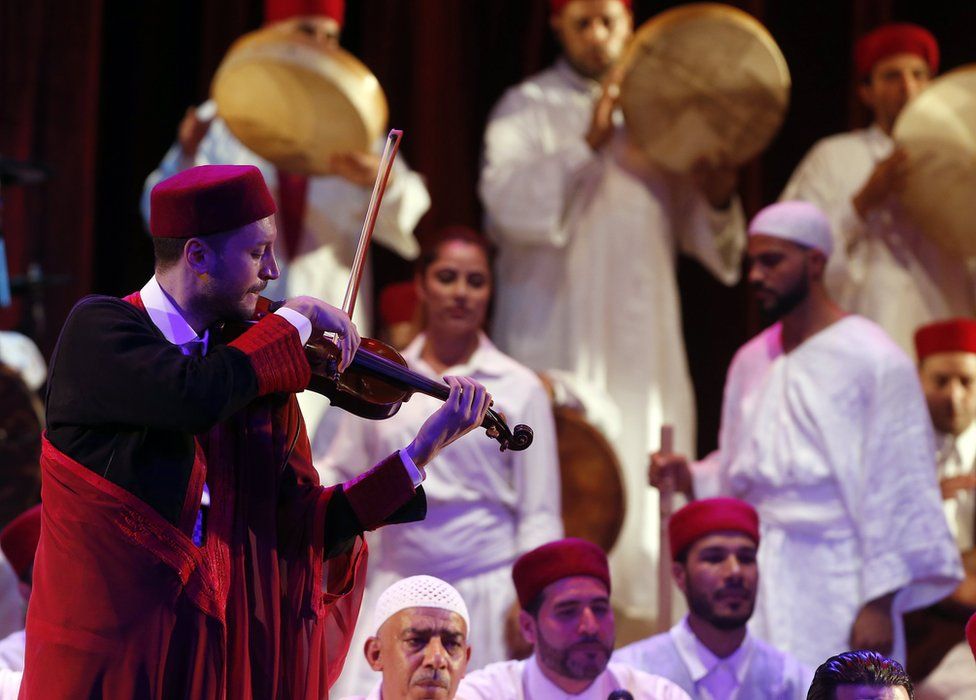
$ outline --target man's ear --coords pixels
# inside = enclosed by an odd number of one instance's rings
[[[825,254],[818,249],[811,249],[808,253],[808,262],[811,277],[815,280],[823,280],[825,274],[827,263],[827,258]]]
[[[211,272],[216,258],[216,253],[214,249],[204,241],[198,238],[190,238],[184,247],[183,254],[184,259],[188,267],[196,274],[201,276]]]
[[[373,671],[382,672],[383,666],[381,655],[381,646],[378,637],[373,636],[368,638],[364,645],[364,655],[370,667]]]
[[[536,620],[533,616],[524,610],[520,610],[518,616],[519,628],[525,640],[534,646],[536,644],[537,632]]]

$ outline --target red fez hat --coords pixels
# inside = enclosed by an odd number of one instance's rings
[[[854,60],[858,78],[863,79],[869,76],[876,63],[891,56],[902,53],[915,54],[925,60],[933,74],[937,72],[939,65],[939,49],[937,41],[929,31],[917,25],[909,23],[891,23],[879,27],[858,39],[855,45]]]
[[[17,516],[0,533],[0,547],[19,578],[24,578],[34,561],[40,532],[41,516],[41,505],[39,504]]]
[[[524,554],[516,560],[513,566],[512,575],[520,605],[524,608],[531,604],[547,586],[561,579],[578,576],[589,576],[599,580],[605,584],[609,593],[611,588],[609,567],[606,555],[600,547],[583,539],[575,538],[566,538],[545,544]]]
[[[299,16],[310,16],[319,15],[333,18],[341,27],[344,22],[345,0],[265,0],[265,22],[269,24]]]
[[[388,285],[381,290],[379,301],[379,311],[383,323],[388,326],[400,323],[412,321],[414,318],[418,302],[415,284],[411,282],[401,282]]]
[[[725,531],[735,531],[744,533],[759,544],[759,518],[754,508],[746,502],[733,498],[713,498],[693,501],[673,514],[668,523],[668,532],[672,558],[677,559],[679,555],[697,540],[711,533]]]
[[[267,217],[277,212],[275,202],[259,170],[251,165],[204,165],[185,170],[157,184],[151,192],[150,209],[150,229],[153,237],[174,238],[189,238],[233,230]]]
[[[925,325],[917,330],[914,337],[917,356],[919,362],[934,354],[949,352],[963,352],[976,353],[976,320],[965,318],[955,318]]]
[[[550,14],[553,16],[560,14],[565,7],[574,0],[550,0]],[[632,8],[632,0],[620,0],[629,10]]]

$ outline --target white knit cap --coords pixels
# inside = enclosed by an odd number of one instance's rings
[[[446,582],[438,578],[426,575],[418,575],[405,578],[388,587],[380,596],[376,604],[373,619],[373,628],[377,633],[382,624],[395,614],[405,609],[417,607],[437,608],[457,613],[465,622],[466,627],[470,632],[470,621],[466,604],[456,589]]]
[[[761,234],[783,239],[805,246],[819,249],[828,259],[833,249],[833,240],[829,221],[823,212],[812,203],[801,201],[783,201],[765,207],[753,218],[749,226],[749,235]]]

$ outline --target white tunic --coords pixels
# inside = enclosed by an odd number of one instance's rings
[[[976,421],[957,437],[940,434],[937,455],[938,479],[942,479],[971,474],[976,468]],[[950,529],[956,539],[959,549],[965,551],[974,547],[974,527],[976,527],[976,488],[959,489],[951,498],[943,500],[943,506]]]
[[[646,578],[656,559],[658,522],[656,496],[646,483],[647,453],[658,446],[660,424],[675,423],[677,448],[689,454],[695,446],[693,394],[683,344],[675,263],[679,251],[696,257],[725,284],[736,283],[744,241],[743,222],[738,202],[727,213],[714,212],[688,179],[645,168],[642,175],[624,167],[628,147],[622,127],[611,145],[595,155],[583,140],[600,86],[576,74],[562,59],[556,65],[509,90],[494,109],[487,125],[480,188],[488,231],[499,243],[493,338],[504,351],[536,370],[562,370],[595,398],[612,397],[622,421],[610,437],[622,461],[627,498],[625,527],[611,558],[617,603],[642,616],[654,606],[655,590]]]
[[[780,198],[809,200],[821,207],[831,220],[835,241],[827,272],[828,290],[843,308],[875,320],[910,356],[914,351],[912,343],[915,330],[926,323],[956,316],[973,316],[976,311],[976,278],[974,262],[945,252],[929,239],[911,222],[895,197],[869,214],[867,221],[861,220],[850,202],[868,179],[876,164],[891,154],[895,143],[876,124],[869,128],[831,136],[816,143],[797,168]]]
[[[15,671],[23,671],[24,667],[26,638],[26,634],[23,628],[3,638],[0,642],[0,669],[5,669]]]
[[[777,323],[740,348],[730,367],[726,383],[718,451],[693,467],[697,497],[731,495],[750,502],[759,511],[762,541],[757,555],[762,578],[751,628],[761,638],[813,667],[849,647],[850,628],[862,605],[894,590],[895,659],[905,659],[901,613],[931,604],[951,592],[962,576],[959,556],[943,516],[936,479],[931,424],[914,366],[877,325],[863,318],[848,315],[784,355]]]
[[[612,691],[621,689],[629,691],[635,700],[690,700],[686,693],[670,681],[659,676],[649,674],[619,663],[610,663],[602,674],[596,678],[590,686],[580,694],[571,695],[554,685],[541,671],[534,656],[526,660],[500,662],[467,674],[458,687],[456,700],[605,700]]]
[[[304,221],[295,258],[289,261],[282,242],[282,228],[279,220],[279,237],[275,252],[281,271],[280,278],[268,286],[265,294],[271,298],[283,298],[308,294],[341,308],[371,191],[335,175],[309,178]],[[430,206],[430,199],[422,177],[408,168],[399,156],[375,226],[373,241],[388,248],[408,260],[416,258],[420,250],[412,231]],[[277,195],[277,169],[238,141],[220,118],[215,117],[191,162],[185,159],[178,143],[173,145],[157,168],[146,180],[141,203],[143,218],[149,222],[150,191],[156,183],[189,167],[210,164],[254,165],[259,168],[270,190]],[[354,319],[362,336],[371,333],[372,288],[368,265],[358,295]],[[306,423],[311,431],[318,423],[328,403],[326,399],[311,392],[302,392],[298,397]],[[201,112],[214,109],[213,101],[209,101],[200,107]]]
[[[478,348],[466,364],[449,368],[444,375],[469,376],[485,385],[510,426],[524,422],[534,430],[534,442],[525,452],[504,451],[479,428],[444,449],[427,466],[424,484],[428,505],[427,517],[421,522],[402,524],[381,533],[370,533],[370,572],[361,619],[336,694],[359,692],[373,684],[376,677],[358,651],[375,630],[369,629],[372,607],[378,595],[399,578],[421,574],[437,576],[452,584],[464,598],[472,619],[468,639],[472,647],[471,669],[507,658],[504,637],[504,618],[516,599],[511,577],[511,564],[520,554],[562,536],[558,464],[553,420],[548,398],[535,373],[500,353],[482,333]],[[343,480],[354,476],[365,462],[409,443],[427,418],[442,404],[438,400],[417,393],[404,403],[396,417],[381,421],[370,421],[337,412],[331,414],[313,441],[313,459],[323,478]],[[420,356],[426,337],[421,333],[402,354],[413,370],[432,378],[440,378]]]
[[[814,671],[786,653],[776,650],[747,632],[743,642],[735,652],[725,659],[719,659],[699,641],[689,626],[685,617],[668,632],[636,642],[616,651],[613,660],[646,672],[659,674],[674,682],[696,700],[805,700]]]

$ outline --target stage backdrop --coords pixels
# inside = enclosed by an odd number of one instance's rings
[[[76,299],[87,293],[123,294],[140,286],[151,272],[151,249],[137,208],[142,184],[174,139],[176,127],[186,108],[205,99],[213,72],[232,39],[262,23],[260,0],[0,0],[0,156],[43,161],[52,170],[48,183],[30,188],[7,187],[4,225],[13,275],[24,274],[32,262],[49,275],[70,275],[66,283],[38,287],[33,305],[22,296],[14,308],[0,311],[0,327],[28,329],[48,354],[64,317]],[[557,50],[547,26],[547,0],[349,0],[343,44],[370,65],[387,91],[392,125],[405,130],[403,154],[427,179],[434,205],[420,225],[419,235],[447,223],[480,224],[481,212],[475,191],[483,126],[490,108],[504,89],[550,63]],[[763,20],[784,51],[794,79],[791,106],[783,130],[767,153],[744,171],[741,191],[749,214],[776,198],[795,164],[815,139],[865,122],[855,98],[850,70],[852,39],[884,20],[910,20],[930,27],[942,42],[945,69],[976,60],[971,34],[976,24],[976,3],[888,0],[797,2],[793,0],[741,0],[733,3]],[[687,260],[680,267],[687,344],[700,407],[700,449],[714,446],[724,374],[733,351],[759,327],[744,287],[726,290]],[[409,276],[409,267],[389,255],[377,254],[377,278],[382,282]],[[678,2],[634,0],[638,23]]]

